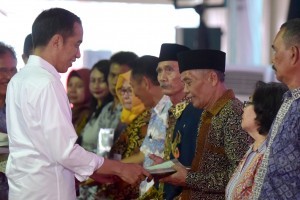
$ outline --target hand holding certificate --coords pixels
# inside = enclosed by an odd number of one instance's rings
[[[166,161],[162,163],[148,167],[145,169],[154,177],[155,181],[159,180],[160,182],[164,182],[180,186],[184,186],[186,185],[185,180],[187,174],[190,169],[190,168],[183,166],[177,159],[173,159],[173,160]]]
[[[160,179],[168,176],[176,172],[176,170],[172,167],[177,164],[181,164],[177,159],[173,159],[173,160],[166,161],[162,163],[148,167],[145,169],[155,178],[153,179],[158,180]]]

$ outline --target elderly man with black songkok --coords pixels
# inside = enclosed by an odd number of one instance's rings
[[[224,81],[225,63],[225,53],[218,50],[190,50],[178,54],[179,67],[181,74],[181,80],[185,83],[184,90],[191,99],[193,106],[199,108],[204,109],[201,118],[197,140],[197,144],[195,156],[190,171],[184,167],[179,165],[174,166],[177,172],[168,177],[161,179],[162,182],[167,182],[176,185],[180,185],[185,188],[180,197],[182,199],[210,199],[214,200],[225,199],[225,188],[230,176],[248,147],[249,141],[247,134],[241,129],[242,104],[235,96],[232,90],[226,88]]]

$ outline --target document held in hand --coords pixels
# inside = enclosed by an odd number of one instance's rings
[[[178,163],[181,163],[176,159],[171,159],[173,160],[169,160],[164,162],[160,164],[154,165],[146,168],[146,169],[149,173],[154,175],[157,174],[159,175],[164,174],[171,174],[176,172],[176,170],[172,168],[172,166]]]

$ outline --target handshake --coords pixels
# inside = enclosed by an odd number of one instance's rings
[[[94,180],[101,183],[111,183],[115,182],[120,179],[132,185],[137,185],[147,178],[147,181],[151,182],[152,178],[152,177],[150,173],[139,164],[125,163],[120,162],[120,161],[105,159],[105,160],[102,166],[93,173],[90,177]]]

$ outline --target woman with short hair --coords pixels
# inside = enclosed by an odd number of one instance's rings
[[[241,124],[243,129],[254,139],[254,143],[250,147],[236,169],[229,182],[226,189],[226,199],[234,200],[249,199],[252,193],[252,189],[254,188],[254,178],[260,165],[267,146],[267,136],[269,131],[283,100],[283,95],[288,89],[284,84],[274,82],[266,83],[259,81],[256,85],[255,91],[248,101],[244,101],[244,111]]]

